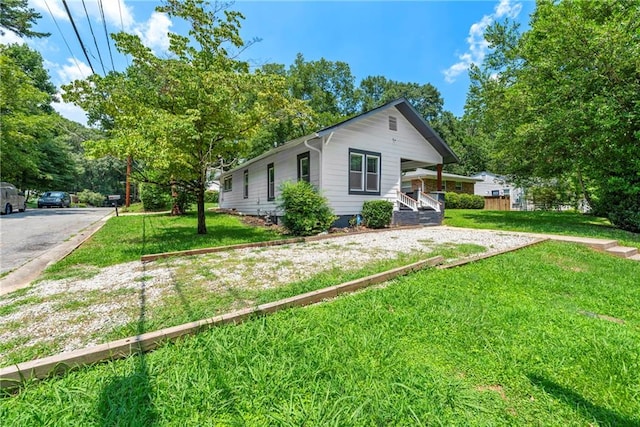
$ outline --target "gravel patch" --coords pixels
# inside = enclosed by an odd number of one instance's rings
[[[132,262],[100,269],[92,278],[73,278],[40,282],[18,297],[7,295],[0,298],[0,343],[15,343],[14,347],[0,346],[0,366],[5,366],[7,353],[17,347],[46,346],[47,353],[73,350],[100,343],[106,334],[118,327],[137,320],[139,316],[142,296],[146,307],[161,305],[164,298],[177,295],[184,283],[196,283],[205,292],[217,292],[233,289],[267,289],[306,279],[323,271],[331,269],[352,270],[377,261],[400,258],[405,254],[425,253],[425,257],[437,247],[446,244],[474,244],[484,247],[486,253],[497,252],[532,242],[534,238],[517,234],[482,230],[466,230],[443,227],[390,230],[383,232],[348,235],[312,242],[262,248],[249,248],[185,258],[178,258],[148,263]],[[178,276],[182,285],[177,285]]]

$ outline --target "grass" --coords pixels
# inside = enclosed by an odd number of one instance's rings
[[[497,211],[450,209],[445,211],[444,225],[456,227],[503,230],[568,235],[617,240],[623,245],[640,248],[640,234],[624,231],[613,227],[607,219],[572,212],[520,211]]]
[[[373,262],[355,269],[330,268],[309,278],[273,288],[264,289],[264,277],[247,277],[242,287],[221,287],[213,291],[205,285],[215,279],[215,269],[211,271],[212,258],[204,256],[178,267],[171,285],[172,292],[151,305],[147,300],[145,281],[150,280],[151,276],[140,278],[137,289],[125,288],[108,292],[88,291],[52,295],[47,297],[29,297],[17,298],[13,303],[0,307],[0,314],[10,314],[31,304],[51,303],[54,311],[91,311],[93,307],[120,300],[120,312],[136,320],[113,329],[102,329],[90,338],[95,342],[101,343],[210,317],[244,307],[265,303],[357,279],[438,255],[456,259],[484,251],[483,246],[462,244],[458,245],[445,244],[440,246],[430,245],[433,251],[428,253],[416,252],[401,255],[396,258]],[[29,345],[20,344],[0,348],[4,354],[0,357],[0,367],[58,353],[63,349],[63,340],[54,340],[45,345],[33,343]],[[141,304],[124,303],[122,297],[134,294]],[[4,325],[7,332],[23,329],[25,324]],[[292,260],[278,260],[278,266],[294,265]],[[145,319],[143,331],[139,322],[140,315]],[[244,260],[237,269],[246,268],[248,264]]]
[[[392,281],[388,287],[371,289],[308,308],[292,309],[235,326],[225,326],[169,344],[152,353],[81,369],[64,377],[29,384],[16,396],[0,398],[0,418],[8,425],[424,425],[504,425],[631,426],[640,424],[640,287],[640,263],[624,260],[579,246],[548,242],[451,270],[427,270]],[[610,316],[622,324],[584,313]]]
[[[240,217],[208,212],[206,217],[208,234],[204,235],[196,235],[197,219],[195,212],[180,216],[171,216],[167,214],[145,215],[126,215],[112,218],[87,242],[67,257],[46,270],[41,279],[56,279],[85,274],[95,274],[89,267],[103,267],[141,259],[140,255],[219,246],[278,239],[283,237],[274,231],[264,228],[250,227],[242,223]]]

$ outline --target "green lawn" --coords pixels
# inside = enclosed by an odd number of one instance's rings
[[[444,225],[457,227],[490,229],[570,235],[618,240],[622,245],[640,247],[640,234],[628,232],[614,228],[607,219],[572,212],[518,211],[497,211],[450,209],[445,211]]]
[[[259,425],[494,425],[631,426],[640,424],[640,303],[640,264],[574,245],[550,242],[450,270],[427,270],[390,282],[388,287],[371,289],[306,308],[292,309],[235,326],[222,327],[169,344],[152,353],[81,369],[64,377],[29,384],[16,396],[0,398],[0,417],[6,425]]]
[[[279,239],[283,237],[275,231],[265,228],[251,227],[243,224],[240,217],[210,212],[206,212],[207,235],[196,235],[197,225],[196,212],[180,216],[171,216],[167,214],[125,215],[111,218],[91,239],[67,257],[46,270],[43,279],[52,279],[80,273],[84,266],[102,267],[130,261],[139,260],[141,255],[176,251]]]

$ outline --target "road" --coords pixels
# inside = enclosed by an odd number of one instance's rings
[[[112,212],[112,208],[44,208],[42,209],[28,209],[24,212],[0,216],[0,274],[8,272],[17,268],[31,260],[36,258],[65,241],[85,228]]]

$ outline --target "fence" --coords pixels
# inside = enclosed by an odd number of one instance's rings
[[[507,211],[511,210],[510,200],[510,196],[486,196],[485,201],[484,210],[492,210]]]

